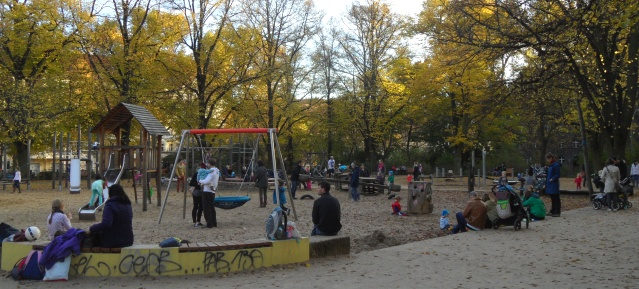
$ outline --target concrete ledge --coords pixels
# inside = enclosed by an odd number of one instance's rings
[[[330,256],[346,255],[350,254],[350,236],[336,235],[338,236],[310,236],[310,258],[318,258]]]
[[[270,241],[266,240],[248,241],[244,243],[234,242],[219,242],[191,244],[187,247],[161,248],[157,245],[136,245],[119,249],[98,248],[89,252],[84,252],[71,258],[70,276],[103,277],[136,276],[173,276],[246,271],[265,267],[306,262],[309,260],[309,238],[302,238],[298,240],[292,240]],[[34,242],[4,242],[2,248],[1,270],[10,271],[15,263],[35,248],[42,248],[42,244],[38,244]]]

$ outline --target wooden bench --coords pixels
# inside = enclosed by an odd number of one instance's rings
[[[365,195],[376,195],[384,193],[387,190],[389,195],[392,192],[398,192],[402,189],[400,185],[392,185],[394,186],[372,183],[361,183],[362,194]]]
[[[250,249],[262,247],[273,247],[272,242],[264,240],[254,240],[252,241],[241,242],[231,241],[224,242],[186,243],[179,247],[179,252],[195,252],[218,251],[231,250]],[[90,248],[82,248],[81,253],[121,253],[123,248],[114,248],[92,247]],[[31,246],[35,250],[42,250],[49,244],[39,244]],[[157,248],[157,245],[136,245],[139,246],[153,248]]]
[[[12,187],[13,185],[13,180],[7,180],[5,179],[0,181],[0,185],[2,185],[2,190],[6,190],[6,186],[8,186]],[[19,183],[22,185],[22,184],[26,184],[26,182],[27,181],[23,180]]]

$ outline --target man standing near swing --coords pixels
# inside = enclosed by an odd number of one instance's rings
[[[216,214],[214,202],[215,198],[215,194],[217,190],[220,174],[219,170],[216,166],[216,159],[209,159],[208,164],[209,169],[209,173],[204,179],[198,182],[203,186],[202,188],[203,192],[202,197],[203,211],[204,217],[207,223],[207,228],[217,227]]]

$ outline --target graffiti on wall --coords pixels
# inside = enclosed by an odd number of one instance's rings
[[[240,271],[260,268],[264,266],[264,255],[261,249],[244,249],[246,250],[228,251],[217,251],[201,252],[195,255],[200,258],[201,262],[188,262],[188,264],[192,264],[189,268],[185,268],[186,264],[181,264],[177,261],[179,256],[172,256],[172,254],[180,254],[175,251],[165,250],[141,250],[126,254],[121,254],[118,262],[114,263],[102,260],[96,257],[95,254],[83,254],[75,258],[72,263],[70,269],[70,275],[79,276],[98,276],[105,277],[118,275],[119,276],[152,276],[165,275],[183,270],[185,274],[225,273],[233,271]]]

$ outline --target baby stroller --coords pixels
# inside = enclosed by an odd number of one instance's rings
[[[617,196],[613,200],[609,200],[603,192],[604,188],[604,184],[599,175],[597,174],[593,174],[593,181],[598,189],[599,189],[599,193],[595,194],[591,196],[591,202],[594,209],[598,210],[604,207],[612,208],[610,209],[614,210],[625,209],[629,209],[632,207],[632,203],[628,200],[628,196],[633,194],[633,185],[629,176],[619,182],[619,186],[617,189]]]
[[[514,230],[518,230],[522,228],[522,221],[526,222],[524,227],[529,228],[530,217],[528,212],[523,205],[523,200],[515,191],[513,187],[509,185],[500,185],[494,188],[494,192],[497,198],[497,212],[499,217],[492,226],[496,229],[501,225],[509,226],[513,226]]]

